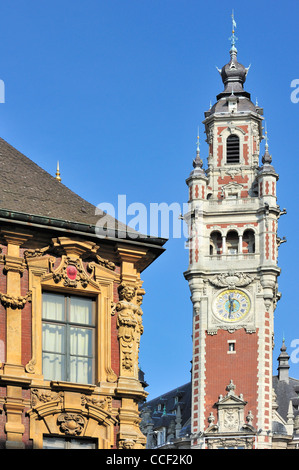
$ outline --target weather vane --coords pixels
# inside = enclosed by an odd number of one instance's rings
[[[232,22],[232,35],[229,39],[231,42],[231,47],[232,45],[231,51],[233,51],[237,52],[237,50],[235,46],[235,42],[239,39],[235,36],[235,30],[237,27],[236,20],[235,22],[234,16],[234,12],[232,9],[232,16],[231,14]]]

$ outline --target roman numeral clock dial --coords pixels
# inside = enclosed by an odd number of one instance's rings
[[[235,322],[240,320],[244,318],[248,313],[250,309],[250,300],[247,294],[240,290],[236,289],[228,289],[221,292],[216,298],[214,306],[214,310],[218,318],[227,322]]]

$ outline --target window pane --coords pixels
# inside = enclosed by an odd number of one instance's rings
[[[96,449],[96,444],[95,440],[91,439],[79,439],[81,438],[73,439],[60,437],[56,437],[44,436],[43,439],[43,448],[46,449]]]
[[[56,321],[64,321],[64,313],[65,299],[63,295],[54,294],[50,293],[44,293],[43,296],[43,318],[46,319],[50,319]]]
[[[95,449],[96,447],[95,442],[90,440],[82,439],[83,440],[77,439],[71,439],[69,443],[69,448],[72,449]]]
[[[61,325],[54,324],[48,323],[43,323],[43,350],[52,352],[63,353],[65,352],[65,326]]]
[[[66,448],[65,443],[66,445],[66,441],[62,438],[48,437],[44,437],[43,440],[43,449],[64,449]]]
[[[83,328],[70,327],[70,355],[92,356],[92,330]]]
[[[70,361],[70,380],[71,382],[75,382],[89,384],[93,382],[92,377],[92,360],[89,358],[71,356]]]
[[[65,373],[65,356],[51,353],[43,352],[43,374],[45,379],[52,380],[66,380]]]
[[[70,322],[75,323],[86,324],[91,325],[93,324],[92,311],[92,307],[93,303],[92,299],[83,298],[77,297],[70,297]]]

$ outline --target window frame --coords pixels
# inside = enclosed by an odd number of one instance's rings
[[[59,353],[56,351],[44,350],[43,339],[42,340],[42,369],[44,373],[44,353],[56,354],[64,357],[64,366],[62,366],[62,378],[59,380],[68,382],[77,383],[76,381],[72,380],[70,375],[71,371],[71,357],[80,358],[88,358],[91,362],[91,382],[81,382],[87,384],[89,383],[94,384],[96,375],[95,366],[96,368],[96,331],[97,327],[96,322],[96,299],[91,296],[84,296],[71,292],[57,292],[46,290],[42,290],[42,306],[43,306],[44,295],[48,294],[64,298],[64,305],[63,314],[64,318],[61,320],[54,320],[44,317],[44,312],[42,307],[42,332],[44,332],[44,324],[63,326],[65,331],[64,338],[64,352]],[[92,331],[92,338],[91,355],[83,356],[72,354],[70,349],[71,333],[71,328],[83,329]],[[82,323],[71,321],[70,314],[71,316],[71,298],[78,298],[91,300],[91,309],[92,324]],[[57,377],[48,377],[44,374],[45,380],[57,380]]]
[[[79,446],[77,447],[71,445],[71,441],[76,441],[87,442],[91,444],[89,448],[90,449],[96,449],[98,448],[97,444],[97,440],[96,438],[88,437],[84,437],[65,436],[52,434],[48,435],[43,434],[43,439],[43,449],[53,450],[57,449],[70,450],[83,449]],[[58,440],[64,444],[62,447],[46,447],[44,444],[48,439],[48,443],[51,440]]]

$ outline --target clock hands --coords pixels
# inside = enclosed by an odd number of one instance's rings
[[[229,313],[228,317],[231,318],[231,313],[233,312],[234,306],[233,294],[231,293],[230,292],[229,299]]]

